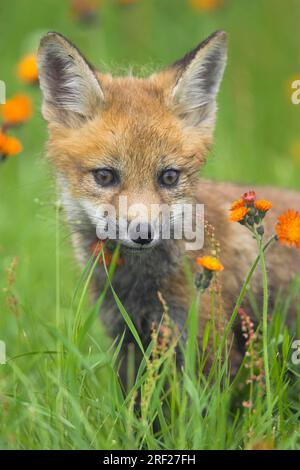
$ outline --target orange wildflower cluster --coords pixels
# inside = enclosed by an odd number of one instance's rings
[[[223,0],[189,0],[189,4],[191,8],[200,12],[203,11],[212,11],[218,8],[223,5]]]
[[[10,99],[4,104],[0,106],[0,117],[2,117],[2,126],[0,126],[0,160],[4,160],[8,157],[18,154],[22,151],[22,144],[16,137],[7,135],[7,132],[9,128],[25,123],[32,115],[32,103],[29,97],[25,95],[19,94]]]
[[[266,200],[256,200],[256,194],[254,191],[250,191],[242,195],[240,199],[233,202],[230,209],[230,215],[229,220],[233,222],[239,222],[243,224],[247,223],[250,225],[259,224],[264,217],[267,212],[272,208],[272,203]]]
[[[229,220],[233,222],[239,222],[251,229],[255,225],[259,225],[256,230],[261,236],[264,232],[262,224],[260,225],[265,215],[272,207],[272,202],[265,200],[257,200],[256,195],[254,191],[250,191],[244,194],[240,199],[233,202],[230,209],[230,215]],[[300,249],[300,213],[292,209],[288,209],[286,212],[279,216],[275,227],[276,231],[276,239],[283,245],[293,246]]]
[[[17,75],[20,79],[26,83],[30,84],[34,84],[38,83],[38,71],[36,54],[32,53],[27,55],[22,58],[17,67]]]

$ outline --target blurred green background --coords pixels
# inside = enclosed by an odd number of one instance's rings
[[[138,0],[134,2],[111,0],[99,2],[92,23],[83,23],[68,0],[0,0],[0,79],[5,81],[8,98],[19,92],[30,95],[34,103],[34,117],[16,132],[24,147],[24,152],[0,165],[0,289],[7,284],[5,271],[14,256],[18,257],[16,293],[20,311],[25,314],[22,326],[24,336],[32,310],[51,321],[55,306],[56,267],[55,262],[55,183],[44,155],[46,128],[40,113],[40,93],[38,88],[21,83],[16,75],[16,65],[25,53],[34,51],[42,34],[50,30],[58,31],[69,37],[98,68],[116,73],[131,69],[143,75],[175,61],[216,29],[225,29],[229,34],[229,60],[219,99],[219,112],[214,147],[205,170],[206,175],[215,179],[245,182],[251,185],[261,183],[300,189],[300,107],[291,103],[291,81],[300,77],[300,0],[219,0]],[[76,269],[67,230],[62,228],[60,250],[62,273],[61,302],[68,308],[79,273]],[[1,336],[7,338],[11,335],[11,348],[15,348],[15,323],[7,313],[7,293],[1,291],[0,318]],[[34,332],[39,335],[39,325],[34,325]]]

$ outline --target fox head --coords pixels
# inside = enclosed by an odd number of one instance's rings
[[[97,234],[100,239],[107,228],[107,206],[116,208],[116,226],[120,228],[120,219],[135,220],[135,233],[118,237],[129,248],[140,249],[148,248],[160,242],[161,238],[153,235],[153,220],[150,224],[148,216],[152,207],[179,205],[193,202],[199,173],[212,140],[216,110],[216,97],[226,64],[226,32],[214,33],[179,61],[146,79],[136,78],[131,76],[115,78],[94,69],[72,43],[58,33],[49,33],[42,38],[38,55],[39,80],[43,96],[42,114],[47,122],[49,131],[48,154],[56,169],[62,190],[63,198],[71,223],[76,219],[98,229]],[[120,200],[126,200],[126,209],[120,207]],[[147,218],[144,210],[139,210],[136,206],[146,208]],[[154,219],[158,220],[158,211]]]

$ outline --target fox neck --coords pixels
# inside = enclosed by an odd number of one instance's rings
[[[132,276],[141,275],[144,279],[152,277],[158,281],[167,277],[172,274],[172,271],[176,271],[179,265],[183,255],[183,250],[182,243],[177,240],[162,240],[159,245],[156,246],[152,249],[148,249],[144,250],[140,253],[131,253],[122,247],[121,248],[120,253],[122,264],[122,269],[130,272]]]

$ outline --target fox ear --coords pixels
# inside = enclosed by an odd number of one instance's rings
[[[162,72],[162,80],[168,85],[167,97],[168,103],[176,114],[184,120],[186,125],[191,126],[205,125],[210,126],[214,125],[216,109],[216,98],[223,75],[226,63],[227,43],[227,36],[225,32],[221,31],[217,31],[210,36],[182,59],[176,62],[170,67]]]
[[[92,118],[97,112],[104,102],[104,96],[102,90],[95,73],[91,66],[76,48],[65,38],[58,33],[50,32],[43,37],[41,41],[38,53],[38,65],[40,86],[43,94],[43,101],[42,112],[45,119],[51,122],[58,122],[69,127],[79,127],[85,121]]]

